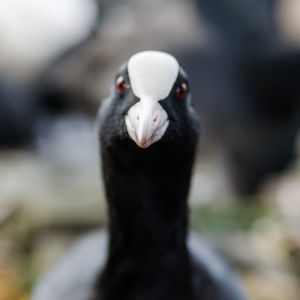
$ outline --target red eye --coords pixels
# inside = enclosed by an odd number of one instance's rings
[[[128,86],[126,81],[124,77],[123,76],[119,76],[116,81],[116,87],[118,91],[118,92],[122,93],[126,91]]]
[[[175,93],[178,98],[182,98],[186,97],[188,91],[188,87],[186,83],[180,83],[177,87]]]

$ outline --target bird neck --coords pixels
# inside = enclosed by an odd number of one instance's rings
[[[106,190],[108,203],[110,241],[110,251],[113,252],[121,249],[130,255],[135,256],[137,251],[141,252],[148,256],[148,252],[170,253],[170,250],[177,250],[181,251],[185,246],[187,223],[187,200],[191,171],[191,167],[184,166],[184,163],[169,164],[166,168],[158,168],[153,161],[151,168],[147,168],[139,166],[123,166],[118,165],[118,168],[112,168],[112,163],[107,170],[104,162],[104,169]],[[155,171],[160,169],[159,173]]]

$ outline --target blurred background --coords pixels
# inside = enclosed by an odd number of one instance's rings
[[[191,228],[204,236],[225,256],[241,275],[251,299],[260,300],[300,300],[300,141],[299,137],[300,109],[300,2],[296,0],[157,0],[147,1],[125,0],[1,0],[0,7],[0,300],[24,300],[29,298],[31,288],[40,274],[46,270],[69,246],[79,236],[106,223],[105,201],[99,171],[97,132],[95,118],[100,102],[108,95],[117,68],[133,54],[142,50],[163,50],[175,55],[190,77],[194,105],[201,119],[202,135],[190,195]]]

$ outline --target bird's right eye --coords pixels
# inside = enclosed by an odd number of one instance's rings
[[[118,78],[117,76],[116,83],[116,88],[119,93],[123,93],[127,90],[128,86],[127,82],[123,76],[119,76]]]
[[[188,87],[186,83],[182,82],[183,83],[180,83],[177,87],[175,91],[175,94],[177,98],[185,98],[188,92]]]

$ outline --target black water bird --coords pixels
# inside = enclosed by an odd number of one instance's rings
[[[206,49],[196,50],[192,53],[188,53],[185,59],[181,60],[190,77],[191,85],[197,90],[193,91],[195,107],[201,117],[203,134],[207,137],[208,144],[216,145],[217,152],[221,150],[228,171],[228,175],[236,192],[244,194],[252,194],[257,192],[262,183],[272,175],[283,171],[288,168],[295,158],[296,143],[300,125],[299,119],[300,111],[300,89],[298,83],[300,76],[300,51],[287,44],[280,32],[276,11],[279,0],[195,0],[201,19],[205,21],[210,30],[211,35]]]
[[[236,300],[245,298],[239,282],[223,261],[195,234],[188,235],[187,198],[199,131],[197,117],[191,105],[191,98],[187,76],[174,57],[166,53],[155,51],[145,51],[134,55],[119,69],[110,97],[104,101],[99,112],[99,132],[103,175],[108,205],[109,224],[107,232],[95,232],[83,238],[75,246],[38,284],[33,294],[32,300],[77,300],[100,299],[105,300],[120,299],[127,300],[193,299]]]

